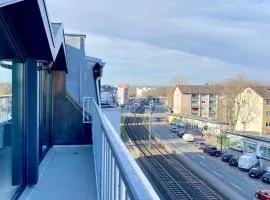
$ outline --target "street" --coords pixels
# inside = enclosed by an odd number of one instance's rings
[[[152,126],[152,131],[158,138],[162,140],[164,144],[171,149],[171,151],[179,155],[179,157],[187,166],[194,170],[205,179],[215,187],[218,187],[223,192],[234,193],[237,199],[254,199],[255,192],[261,189],[266,189],[270,186],[258,180],[250,178],[246,172],[241,171],[237,168],[228,166],[228,163],[222,162],[220,158],[210,156],[206,154],[194,147],[193,148],[193,143],[186,142],[180,138],[170,131],[168,125],[156,125],[158,124]],[[201,140],[200,135],[194,135],[195,140]]]

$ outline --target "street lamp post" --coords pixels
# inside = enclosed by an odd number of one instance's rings
[[[149,109],[149,150],[151,146],[151,109]]]

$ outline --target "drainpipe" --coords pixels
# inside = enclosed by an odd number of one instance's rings
[[[99,82],[101,78],[100,75],[98,78],[97,76],[96,83],[97,97],[97,102],[98,100],[97,104],[98,102],[99,107],[101,107],[101,102],[100,95],[99,86]]]

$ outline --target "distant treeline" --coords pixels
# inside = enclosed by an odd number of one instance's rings
[[[10,95],[11,94],[12,86],[10,83],[0,83],[0,96],[3,95]]]

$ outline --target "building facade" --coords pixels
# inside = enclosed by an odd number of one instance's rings
[[[117,88],[107,85],[103,85],[101,88],[101,102],[103,103],[112,104],[116,104],[117,98],[116,100],[117,94]]]
[[[217,108],[220,90],[222,88],[218,87],[211,86],[205,85],[183,85],[179,86],[176,86],[174,90],[173,97],[173,112],[175,113],[196,117],[200,117],[216,119],[217,117]]]
[[[123,105],[127,103],[128,99],[128,84],[124,83],[120,84],[118,84],[117,87],[117,101],[118,105]]]
[[[235,104],[235,111],[237,122],[235,128],[236,131],[240,131],[255,132],[261,134],[265,134],[270,133],[270,88],[257,86],[247,88],[241,93],[236,97]]]
[[[147,91],[149,91],[153,88],[141,87],[143,88],[136,88],[136,97],[137,99],[141,98],[145,98]]]

